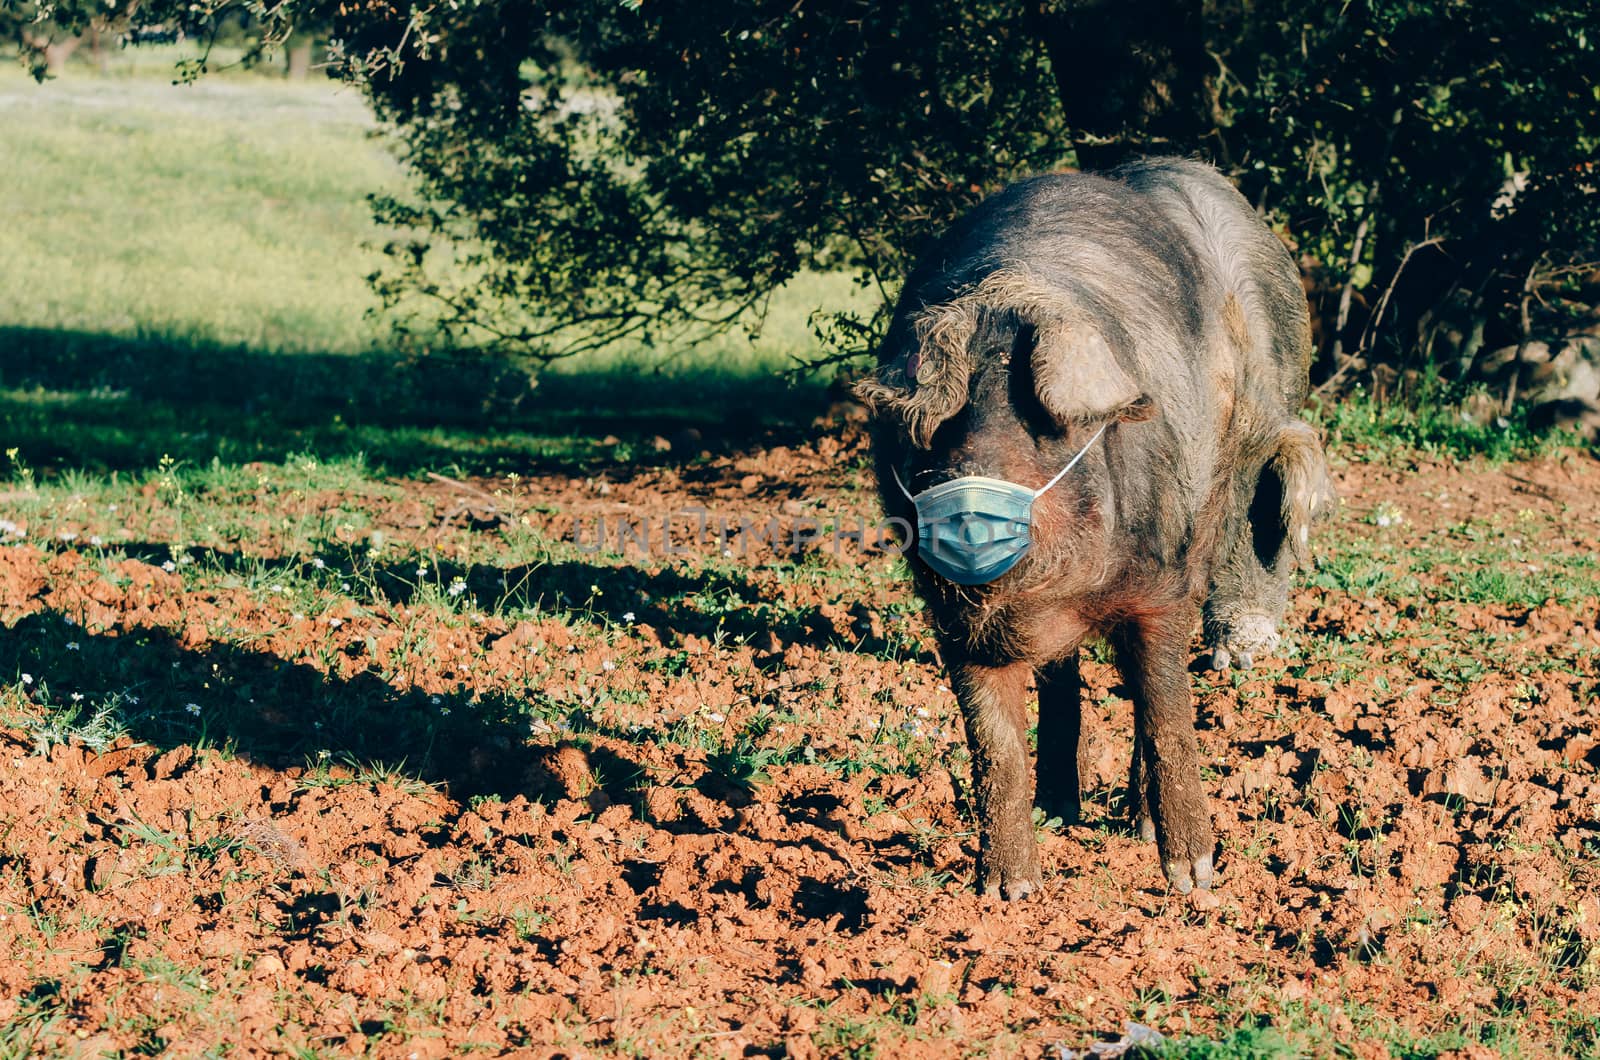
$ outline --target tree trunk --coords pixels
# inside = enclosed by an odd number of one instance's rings
[[[110,60],[109,49],[105,47],[104,37],[99,26],[92,23],[87,33],[91,58],[101,76],[109,74]]]
[[[83,42],[83,38],[75,36],[47,44],[43,49],[46,61],[47,74],[52,77],[61,76],[65,71],[68,59]]]
[[[308,78],[313,56],[314,38],[308,35],[298,35],[290,39],[287,51],[287,61],[286,78],[291,81],[301,82]]]

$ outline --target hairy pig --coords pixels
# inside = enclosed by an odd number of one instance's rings
[[[1311,350],[1306,299],[1291,256],[1226,179],[1204,163],[1151,158],[1100,174],[1052,174],[1020,182],[985,200],[935,243],[906,284],[872,375],[856,387],[873,412],[874,456],[885,510],[916,527],[911,566],[958,694],[970,745],[980,837],[979,888],[1014,900],[1042,883],[1031,818],[1034,805],[1075,820],[1079,804],[1080,646],[1092,635],[1109,639],[1135,705],[1128,801],[1135,828],[1157,844],[1165,877],[1181,893],[1214,884],[1214,837],[1199,765],[1188,664],[1192,635],[1200,624],[1213,667],[1245,666],[1276,647],[1292,573],[1306,559],[1311,527],[1333,502],[1320,441],[1297,414],[1306,397]],[[1038,692],[1037,786],[1028,756],[1026,694],[1032,676]]]

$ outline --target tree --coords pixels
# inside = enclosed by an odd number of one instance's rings
[[[1221,164],[1282,226],[1329,288],[1330,369],[1412,359],[1452,305],[1488,319],[1490,333],[1516,334],[1529,281],[1596,256],[1600,206],[1589,164],[1600,147],[1600,27],[1592,0],[1359,0],[1336,6],[1309,0],[1156,3],[1151,0],[929,1],[913,4],[592,0],[574,5],[483,2],[445,20],[439,8],[411,8],[384,29],[424,33],[429,52],[368,82],[381,112],[401,130],[421,197],[379,204],[383,219],[417,228],[425,237],[393,247],[395,266],[379,283],[393,301],[418,293],[439,302],[451,327],[485,326],[493,345],[554,357],[625,335],[682,339],[720,327],[802,269],[845,269],[890,296],[925,242],[985,192],[1028,172],[1152,151],[1199,154]],[[452,285],[428,265],[440,238],[464,252],[469,282]],[[875,337],[873,321],[839,320],[831,333],[853,352]],[[1493,207],[1514,173],[1523,184],[1512,209]]]

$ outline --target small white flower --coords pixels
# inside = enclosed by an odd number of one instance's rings
[[[195,561],[192,556],[185,554],[179,557],[178,562],[179,565],[187,565],[191,564]]]
[[[319,760],[325,760],[331,757],[331,752],[325,749],[317,751],[317,756]]]
[[[319,557],[313,557],[311,563],[314,568],[319,570],[324,569],[326,565],[324,560]]]
[[[119,505],[113,503],[113,504],[108,505],[107,511],[114,513],[119,510]]]
[[[441,702],[441,697],[438,695],[431,695],[430,698],[430,703],[433,705],[439,705]]]
[[[343,619],[335,617],[330,619],[329,622],[330,627],[335,629],[341,627],[343,623]]]
[[[75,532],[62,531],[58,535],[59,540],[69,543],[76,540],[78,536]]]
[[[291,615],[291,621],[303,621],[307,616],[304,613],[296,612]]]
[[[428,570],[428,565],[425,563],[421,563],[417,568],[416,573],[418,577],[426,577]]]
[[[449,595],[453,597],[458,597],[467,590],[467,586],[464,580],[458,577],[452,581],[448,588]]]
[[[103,539],[98,535],[94,535],[89,538],[89,544],[97,547],[103,545]]]
[[[869,728],[875,731],[881,727],[881,721],[877,718],[869,718],[867,723]]]
[[[81,702],[84,698],[83,694],[77,692],[73,692],[70,697],[74,703]]]
[[[624,622],[629,623],[633,623],[636,618],[634,611],[626,611],[621,617]]]
[[[131,705],[138,705],[140,701],[140,697],[133,695],[126,695],[126,701]]]
[[[1405,521],[1404,513],[1399,506],[1390,501],[1384,501],[1375,508],[1372,517],[1372,522],[1376,525],[1383,528],[1402,525]]]
[[[915,712],[917,717],[926,719],[926,718],[930,717],[930,712],[925,708],[918,707]]]
[[[63,616],[64,623],[70,626],[75,626],[79,624],[77,619],[71,616]]]
[[[198,703],[190,702],[185,704],[185,710],[190,714],[196,716],[200,715],[202,709]]]
[[[176,566],[170,559],[161,565],[163,570],[170,573],[176,571]]]
[[[20,538],[26,538],[26,530],[11,520],[0,519],[0,535],[14,536]]]
[[[342,592],[348,592],[350,588],[349,582],[341,582],[340,587]]]
[[[287,590],[284,586],[278,585],[270,587],[269,591],[274,594],[283,594],[287,592]]]
[[[616,669],[616,665],[614,661],[607,659],[602,662],[602,669],[605,671],[613,671]]]
[[[29,685],[33,684],[34,679],[32,675],[28,673],[23,673],[19,676],[24,685]]]
[[[725,721],[725,716],[719,712],[710,712],[707,716],[711,722],[719,724]]]
[[[77,641],[66,642],[65,649],[71,651],[76,651],[80,650],[80,645]]]

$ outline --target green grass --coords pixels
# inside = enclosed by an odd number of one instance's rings
[[[0,74],[10,134],[8,171],[17,176],[0,206],[0,321],[6,326],[134,340],[158,339],[192,347],[244,348],[267,353],[357,353],[371,348],[379,335],[363,314],[375,304],[362,277],[380,261],[373,247],[384,235],[372,226],[364,195],[402,186],[400,167],[385,150],[359,97],[353,91],[259,80],[175,86],[147,78],[106,80],[81,74],[38,86],[14,68]]]
[[[1543,455],[1575,443],[1575,439],[1560,432],[1535,430],[1529,421],[1527,407],[1519,406],[1505,417],[1465,411],[1486,404],[1486,388],[1450,383],[1430,374],[1406,401],[1380,402],[1359,386],[1338,399],[1315,401],[1306,417],[1323,429],[1329,450],[1348,460],[1379,463],[1422,457],[1452,460],[1483,458],[1494,464]]]
[[[404,188],[404,178],[356,93],[321,80],[295,85],[260,76],[213,79],[176,87],[160,76],[176,53],[163,48],[160,62],[119,52],[112,78],[74,66],[67,77],[38,86],[17,69],[0,69],[0,101],[8,120],[8,172],[17,175],[0,205],[0,432],[44,471],[77,466],[105,472],[147,467],[167,454],[188,462],[272,460],[306,449],[327,456],[365,454],[380,469],[404,473],[424,467],[493,470],[590,459],[608,435],[645,457],[655,453],[650,439],[689,426],[757,433],[774,420],[801,420],[822,397],[819,380],[794,390],[774,375],[817,351],[806,320],[814,308],[850,301],[853,288],[843,276],[803,276],[776,297],[756,341],[743,328],[694,349],[652,350],[621,345],[552,367],[535,391],[521,372],[479,358],[399,354],[365,279],[383,260],[379,248],[391,235],[373,224],[365,197]]]

